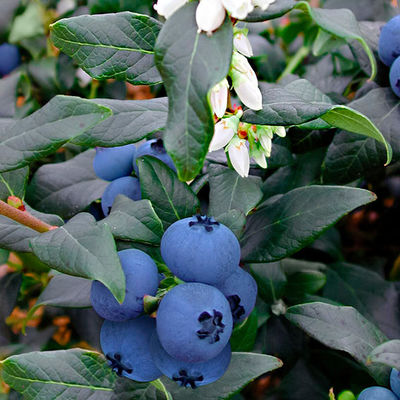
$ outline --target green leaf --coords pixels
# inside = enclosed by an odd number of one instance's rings
[[[16,196],[20,198],[24,198],[26,186],[28,181],[29,169],[28,167],[23,168],[7,172],[0,173],[0,200],[6,200],[10,196]]]
[[[232,351],[237,352],[248,352],[253,350],[257,334],[258,320],[257,314],[254,310],[245,321],[235,327],[232,333],[230,340]]]
[[[50,26],[51,32],[51,38],[55,46],[71,57],[92,77],[99,80],[114,78],[120,80],[126,80],[134,85],[160,83],[160,77],[154,64],[154,48],[155,42],[162,25],[156,20],[148,16],[127,12],[114,14],[94,15],[84,15],[60,20]]]
[[[146,100],[124,100],[98,99],[92,100],[97,104],[105,106],[111,109],[113,114],[110,118],[88,130],[82,135],[74,139],[73,143],[92,147],[97,146],[107,147],[124,145],[139,141],[149,135],[164,129],[167,119],[168,99],[165,97]]]
[[[289,298],[300,298],[306,294],[314,294],[318,292],[326,283],[326,277],[325,273],[318,271],[300,271],[302,272],[297,272],[289,276],[286,288],[286,292]]]
[[[282,363],[278,358],[266,355],[251,353],[240,353],[233,353],[231,363],[227,371],[223,377],[212,384],[197,388],[195,391],[190,391],[190,400],[206,400],[227,399],[237,392],[250,382],[261,375],[281,367]],[[188,389],[177,386],[175,382],[163,378],[162,380],[168,390],[171,394],[174,400],[188,400]]]
[[[2,249],[0,249],[0,265],[2,265],[6,263],[9,257],[9,251]]]
[[[357,21],[353,13],[348,9],[324,9],[311,7],[310,4],[305,1],[300,1],[295,5],[294,9],[300,9],[307,13],[321,29],[339,38],[347,40],[347,41],[354,40],[358,41],[364,49],[368,56],[372,69],[370,80],[375,78],[377,71],[377,65],[373,54],[362,34]]]
[[[26,166],[31,162],[44,157],[54,152],[64,144],[73,138],[80,135],[90,128],[102,121],[111,115],[111,110],[103,106],[100,106],[90,101],[70,96],[57,96],[39,110],[33,114],[21,120],[17,120],[10,126],[0,131],[0,152],[1,156],[0,163],[0,172],[17,169]]]
[[[371,353],[368,358],[368,363],[376,363],[383,364],[392,368],[396,368],[396,369],[400,370],[400,340],[393,340],[384,343],[375,348]]]
[[[242,178],[233,170],[217,164],[210,164],[208,170],[209,174],[210,196],[210,200],[208,214],[213,216],[217,216],[234,209],[243,212],[246,216],[259,202],[263,195],[260,187],[262,182],[259,177]]]
[[[167,124],[164,136],[164,143],[177,168],[179,179],[186,181],[195,178],[203,165],[214,130],[214,120],[208,97],[210,89],[228,75],[232,53],[232,24],[227,17],[225,22],[212,36],[208,36],[204,33],[199,33],[195,18],[197,3],[193,2],[188,4],[181,8],[168,19],[160,33],[156,45],[156,63],[164,82],[169,100],[169,111]]]
[[[74,217],[70,220],[62,227],[45,233],[31,240],[32,249],[35,255],[42,261],[58,271],[74,276],[100,281],[110,290],[118,301],[122,303],[125,295],[125,277],[118,257],[114,240],[110,230],[105,224],[97,225],[94,219],[90,214],[82,213]]]
[[[228,227],[236,236],[239,240],[243,232],[243,229],[246,223],[246,217],[244,213],[238,210],[232,209],[228,211],[215,217],[216,220],[221,223]]]
[[[264,11],[257,7],[254,11],[247,15],[244,21],[253,22],[260,22],[273,19],[278,18],[282,16],[293,9],[296,4],[295,0],[275,0],[275,2],[273,3]]]
[[[23,394],[26,400],[56,399],[61,400],[81,399],[94,400],[106,400],[111,399],[112,391],[116,376],[108,366],[103,356],[97,353],[79,349],[27,353],[10,357],[2,363],[3,380],[15,390]]]
[[[248,217],[246,229],[242,239],[242,258],[248,262],[270,262],[287,257],[309,244],[347,213],[360,206],[376,200],[376,196],[371,192],[365,190],[345,187],[331,186],[309,186],[295,189],[282,196],[278,201],[267,205]]]
[[[12,73],[11,75],[3,77],[0,81],[0,118],[11,118],[15,116],[16,108],[17,92],[17,88],[19,83],[21,79],[21,73]]]
[[[37,170],[28,187],[27,194],[28,202],[41,211],[45,211],[55,213],[65,218],[69,218],[83,210],[93,202],[101,197],[105,189],[109,183],[98,178],[95,174],[93,168],[93,159],[95,155],[95,150],[88,150],[65,162],[44,165]]]
[[[385,336],[382,332],[366,319],[355,309],[351,307],[342,307],[334,306],[329,304],[316,302],[307,304],[293,306],[288,309],[285,315],[287,319],[302,329],[310,336],[327,346],[336,350],[345,351],[351,355],[363,366],[367,368],[369,373],[375,378],[378,383],[385,384],[388,377],[389,370],[380,366],[371,366],[367,367],[367,357],[373,349],[387,340]]]
[[[164,232],[162,222],[155,212],[150,201],[146,200],[134,201],[125,196],[119,195],[114,202],[109,216],[101,221],[109,226],[114,237],[121,240],[125,240],[154,245],[159,245],[162,236]]]
[[[194,215],[199,207],[199,201],[190,187],[185,182],[181,182],[173,171],[162,162],[154,157],[148,156],[137,159],[139,170],[142,198],[150,200],[156,213],[160,218],[165,229],[174,222],[180,219]]]
[[[120,0],[117,2],[114,0],[89,0],[88,5],[92,14],[95,14],[111,12],[132,11],[147,14],[151,14],[152,1],[146,0]]]
[[[163,384],[160,379],[149,383],[135,382],[131,380],[125,378],[121,378],[116,381],[116,383],[111,400],[173,400],[172,397],[165,398],[167,397],[161,392]]]

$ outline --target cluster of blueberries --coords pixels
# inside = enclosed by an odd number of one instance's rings
[[[176,170],[172,160],[165,150],[161,139],[154,139],[145,142],[137,148],[134,144],[116,147],[106,148],[100,147],[96,148],[96,154],[93,163],[94,171],[98,177],[107,181],[111,181],[104,192],[101,202],[102,210],[105,216],[109,214],[116,195],[122,194],[134,200],[140,200],[141,196],[139,177],[139,171],[136,163],[136,159],[142,156],[149,155],[159,159],[176,172]],[[136,177],[131,176],[134,171]]]
[[[400,375],[398,370],[392,369],[390,377],[390,384],[391,390],[387,389],[388,388],[380,387],[376,386],[370,387],[362,391],[357,400],[400,400]]]
[[[390,20],[382,29],[379,41],[379,56],[382,62],[390,68],[390,82],[393,92],[400,98],[400,14]]]
[[[7,75],[20,65],[21,59],[18,47],[14,45],[8,43],[4,43],[0,45],[0,77]]]
[[[96,312],[106,320],[103,324],[100,336],[102,349],[111,367],[117,374],[139,382],[151,381],[165,375],[183,387],[194,388],[211,383],[222,377],[229,365],[231,357],[230,339],[234,324],[244,321],[254,308],[257,294],[257,286],[254,278],[239,266],[240,256],[239,243],[232,231],[212,218],[198,215],[177,221],[166,230],[161,241],[161,254],[166,265],[181,283],[173,287],[159,301],[158,310],[151,316],[144,314],[144,295],[156,296],[159,283],[159,277],[156,265],[148,255],[136,249],[123,250],[118,253],[126,279],[126,298],[120,305],[105,286],[97,281],[92,282],[91,301]]]

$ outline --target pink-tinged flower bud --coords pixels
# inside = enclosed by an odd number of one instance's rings
[[[242,20],[245,19],[248,14],[252,11],[253,11],[254,7],[251,1],[252,0],[222,0],[223,4],[225,8],[231,15],[234,18]]]
[[[261,145],[264,150],[265,155],[268,157],[270,157],[272,149],[272,141],[267,135],[263,135],[259,138]]]
[[[236,50],[242,54],[247,57],[251,57],[253,56],[253,52],[251,44],[249,40],[245,34],[241,32],[240,32],[234,35],[234,46]]]
[[[270,5],[276,1],[277,0],[252,0],[252,4],[256,7],[258,7],[262,9],[263,11],[267,10]]]
[[[223,119],[216,124],[214,128],[214,134],[209,147],[209,152],[215,151],[220,149],[226,146],[230,141],[235,134],[236,134],[239,121],[239,119],[236,115],[229,118]]]
[[[212,88],[210,96],[210,100],[213,111],[216,114],[218,118],[222,118],[224,115],[227,107],[228,97],[229,84],[226,78]]]
[[[241,177],[247,177],[249,173],[250,166],[250,162],[249,151],[247,145],[247,141],[236,137],[230,142],[228,149],[229,157],[233,167]]]
[[[205,31],[209,35],[221,26],[225,18],[226,13],[221,1],[222,0],[201,0],[196,10],[196,20],[198,27],[200,31]]]
[[[285,137],[286,135],[286,131],[284,127],[282,126],[275,126],[274,128],[273,126],[274,133],[279,136],[281,137]]]
[[[158,14],[166,18],[166,19],[170,17],[173,13],[185,4],[188,0],[158,0],[154,7]]]

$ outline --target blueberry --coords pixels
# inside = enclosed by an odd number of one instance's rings
[[[400,374],[398,370],[393,368],[391,372],[390,379],[390,386],[393,392],[399,397],[400,397]]]
[[[154,139],[146,142],[141,145],[137,150],[136,156],[133,161],[133,167],[137,176],[139,172],[137,164],[136,163],[136,159],[143,156],[148,155],[152,156],[158,159],[167,165],[171,169],[176,172],[176,168],[171,158],[166,151],[163,145],[163,141],[160,139]]]
[[[155,330],[155,320],[147,316],[142,316],[136,319],[120,322],[105,321],[102,326],[100,336],[101,348],[107,359],[110,366],[117,374],[139,382],[148,382],[159,378],[162,374],[153,361],[150,350],[150,340]]]
[[[378,50],[381,61],[386,65],[390,67],[396,58],[400,56],[400,15],[397,16],[388,21],[384,27],[382,28],[379,40],[379,46]]]
[[[169,355],[182,361],[191,362],[201,362],[209,360],[221,352],[228,342],[232,331],[233,322],[229,304],[227,300],[219,290],[211,286],[199,283],[185,283],[177,286],[170,290],[161,301],[157,314],[157,331],[160,342]]]
[[[134,249],[128,249],[118,252],[118,253],[125,276],[126,280],[126,295],[123,303],[119,304],[109,290],[100,281],[93,281],[91,291],[91,299],[92,305],[96,312],[102,317],[108,320],[115,321],[122,321],[134,318],[140,315],[143,311],[143,295],[155,295],[157,291],[159,279],[156,265],[152,259],[142,251]]]
[[[226,297],[228,299],[231,309],[234,322],[242,322],[251,312],[255,305],[257,294],[257,285],[253,277],[241,268],[239,267],[236,271],[220,284],[216,286]]]
[[[212,218],[204,216],[194,216],[177,221],[169,227],[163,236],[161,242],[161,254],[164,261],[168,267],[176,276],[185,281],[206,283],[212,285],[216,285],[226,279],[236,270],[240,260],[240,246],[238,241],[233,232],[224,225],[217,222]]]
[[[162,347],[156,334],[154,334],[151,340],[150,345],[151,354],[156,365],[162,373],[180,385],[184,387],[194,388],[212,383],[222,377],[228,368],[231,358],[231,348],[229,342],[225,347],[217,356],[205,362],[193,363],[184,362],[171,357]]]
[[[388,389],[382,387],[374,386],[366,389],[362,391],[358,398],[358,400],[398,400],[398,398]]]
[[[93,167],[96,174],[99,178],[110,181],[126,176],[130,176],[133,170],[132,161],[135,157],[136,149],[135,144],[109,148],[104,148],[98,147],[96,150],[96,154],[93,163]]]
[[[141,198],[140,183],[138,179],[130,176],[119,178],[111,182],[107,187],[104,192],[101,200],[101,204],[104,215],[106,216],[110,213],[115,197],[120,194],[124,195],[128,197],[133,200],[140,200]]]
[[[8,74],[14,70],[19,65],[21,60],[19,50],[17,46],[7,43],[3,43],[0,47],[0,75],[3,76]]]
[[[392,65],[390,71],[390,76],[389,74],[391,87],[394,93],[399,97],[400,97],[400,57],[398,57]]]

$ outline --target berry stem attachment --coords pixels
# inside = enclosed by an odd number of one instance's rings
[[[26,211],[22,211],[0,200],[0,215],[3,215],[7,217],[40,233],[44,233],[56,228],[58,227],[52,226],[41,220],[35,217]]]

